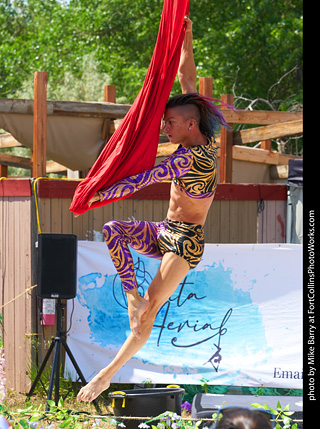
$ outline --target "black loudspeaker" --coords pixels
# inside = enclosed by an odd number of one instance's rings
[[[72,234],[52,234],[42,233],[38,235],[38,273],[37,296],[41,298],[73,299],[76,295],[77,254],[77,236]]]

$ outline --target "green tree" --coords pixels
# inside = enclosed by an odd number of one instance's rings
[[[9,0],[2,0],[0,3],[0,96],[3,97],[14,87],[19,87],[23,81],[23,77],[16,72],[20,67],[20,54],[17,52],[18,48],[16,41],[19,26],[17,20],[17,14]]]
[[[214,89],[217,94],[232,92],[232,87],[236,81],[237,92],[249,94],[253,97],[265,97],[270,87],[287,72],[298,65],[297,74],[291,77],[282,88],[283,94],[277,94],[285,98],[287,93],[301,91],[302,43],[302,0],[238,0],[232,3],[222,0],[213,7],[211,2],[207,0],[200,0],[192,3],[192,14],[195,24],[195,58],[198,65],[198,75],[214,76]]]
[[[89,56],[97,61],[96,73],[107,74],[117,87],[117,96],[127,102],[132,102],[141,88],[154,49],[164,0],[69,0],[0,0],[0,97],[14,96],[25,81],[31,81],[34,71],[47,71],[49,81],[54,89],[66,84],[65,77],[67,73],[75,79],[81,79],[83,58]],[[272,96],[285,101],[292,96],[299,98],[302,90],[302,0],[238,0],[232,1],[190,0],[190,15],[194,24],[194,52],[199,76],[212,76],[214,80],[214,93],[218,98],[221,93],[230,93],[235,86],[236,93],[254,98]],[[280,85],[274,86],[272,94],[268,93],[270,87],[292,69],[296,70],[282,80]],[[175,82],[172,93],[180,92],[179,83]]]

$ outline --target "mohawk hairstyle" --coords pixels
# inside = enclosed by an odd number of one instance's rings
[[[230,127],[226,121],[220,110],[213,102],[214,101],[221,103],[219,104],[230,108],[234,107],[223,103],[222,101],[209,98],[201,95],[197,93],[189,93],[187,94],[182,94],[174,96],[167,101],[166,109],[170,108],[187,105],[194,105],[198,108],[200,115],[200,119],[199,128],[202,134],[206,135],[208,137],[214,137],[220,130],[221,126],[225,127],[226,129],[230,130]]]

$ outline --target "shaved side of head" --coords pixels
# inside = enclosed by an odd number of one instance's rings
[[[187,105],[176,106],[172,108],[176,109],[179,114],[185,118],[185,120],[192,119],[194,119],[197,123],[199,127],[200,119],[200,112],[197,106],[193,104],[185,104]]]

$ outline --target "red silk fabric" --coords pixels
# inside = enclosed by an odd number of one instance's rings
[[[109,140],[85,179],[76,188],[70,210],[77,214],[82,214],[89,209],[88,202],[97,191],[107,187],[126,177],[151,169],[154,165],[157,151],[161,119],[179,66],[180,56],[185,30],[183,23],[184,17],[189,13],[189,0],[164,0],[164,3],[158,36],[153,54],[142,89],[128,112],[118,128]],[[111,200],[94,202],[89,208],[95,208],[122,198],[115,198]]]

